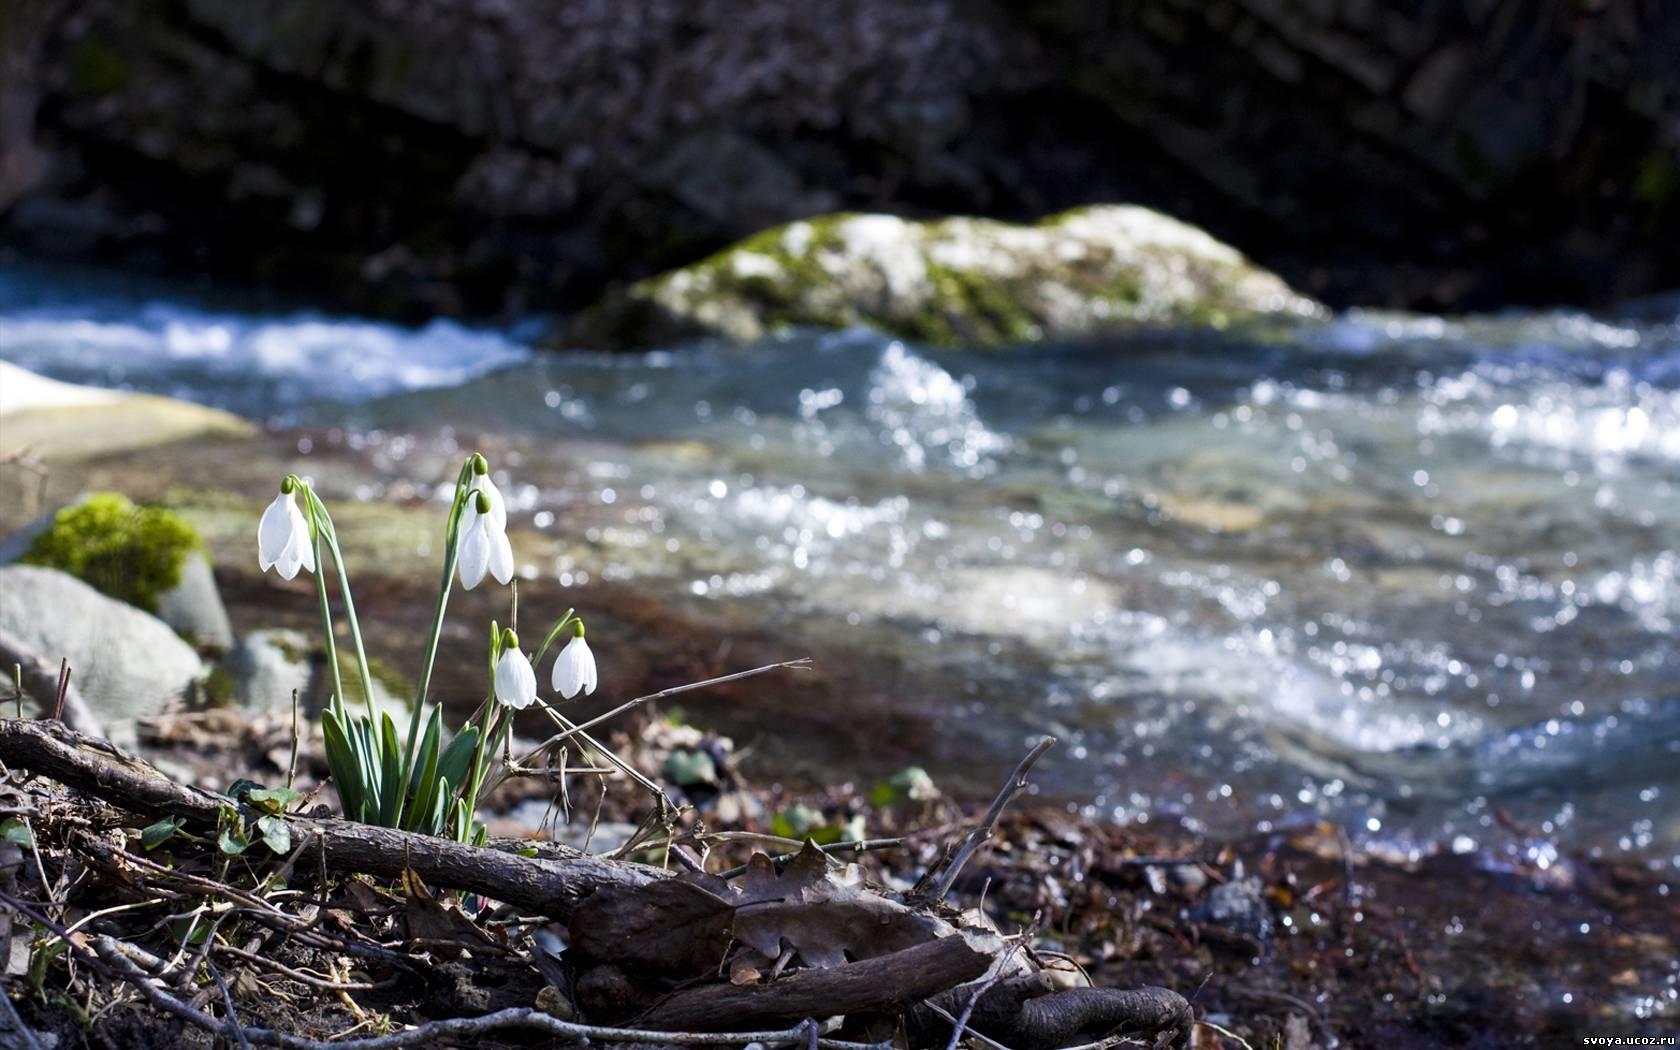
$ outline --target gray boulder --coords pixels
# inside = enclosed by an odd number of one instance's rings
[[[132,744],[136,721],[156,714],[193,694],[205,670],[196,652],[167,625],[155,617],[106,596],[64,572],[40,567],[16,565],[0,567],[0,628],[16,639],[19,645],[50,664],[68,657],[75,685],[114,743]]]
[[[221,662],[220,669],[226,674],[232,702],[250,711],[289,710],[295,689],[305,710],[311,709],[315,670],[310,655],[311,641],[300,631],[281,629],[255,630],[241,638]]]
[[[298,693],[301,712],[310,717],[319,716],[331,694],[332,683],[324,657],[313,637],[300,631],[287,629],[265,629],[248,632],[224,657],[211,681],[211,699],[235,704],[249,711],[290,710],[293,689]],[[399,727],[407,727],[411,705],[376,676],[371,683],[375,708],[389,714]],[[357,680],[353,656],[348,646],[341,645],[339,655],[348,708],[357,717],[366,711]]]
[[[230,619],[220,596],[209,560],[202,551],[193,551],[186,556],[181,565],[181,578],[176,586],[160,595],[158,601],[158,617],[202,650],[218,653],[227,651],[234,642]]]

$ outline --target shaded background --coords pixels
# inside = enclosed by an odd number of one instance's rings
[[[1096,200],[1143,202],[1200,225],[1325,302],[1459,310],[1518,304],[1600,305],[1680,283],[1680,16],[1658,0],[1558,0],[1378,3],[1373,0],[1152,0],[1136,3],[873,0],[831,4],[578,0],[434,0],[345,4],[329,0],[9,0],[0,15],[5,87],[0,105],[0,242],[23,253],[252,282],[329,305],[393,316],[498,316],[578,308],[616,284],[690,261],[765,226],[840,208],[1026,218]]]

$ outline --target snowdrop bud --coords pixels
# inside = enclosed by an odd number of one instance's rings
[[[471,472],[477,476],[483,476],[488,474],[488,464],[486,458],[480,453],[475,452],[471,458]]]

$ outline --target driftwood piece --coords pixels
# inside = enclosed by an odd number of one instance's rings
[[[288,816],[286,820],[295,843],[315,843],[299,859],[304,866],[316,864],[316,849],[324,850],[327,869],[396,879],[410,868],[431,885],[476,892],[565,922],[582,900],[600,888],[641,886],[665,874],[645,865],[606,860],[567,850],[557,857],[526,857],[496,849],[465,846],[446,839],[339,820]],[[226,796],[176,783],[145,762],[53,721],[0,720],[0,762],[11,768],[46,775],[121,808],[151,818],[174,816],[214,827],[222,810],[239,805]]]
[[[982,976],[1005,947],[1001,938],[987,931],[966,929],[945,937],[890,954],[826,969],[809,969],[783,976],[769,983],[751,985],[709,984],[671,994],[638,1020],[639,1027],[702,1031],[723,1030],[750,1022],[905,1009],[926,997]]]
[[[1014,1050],[1044,1050],[1096,1042],[1113,1035],[1153,1036],[1168,1031],[1174,1032],[1173,1046],[1187,1046],[1194,1015],[1188,1002],[1178,993],[1158,987],[1123,989],[1085,987],[1060,989],[1043,971],[1006,979],[981,993],[967,1027]],[[950,1033],[952,1025],[925,1008],[915,1011],[909,1019],[913,1044],[929,1043]],[[962,1008],[971,989],[961,988],[931,998],[927,1001],[951,1014]]]

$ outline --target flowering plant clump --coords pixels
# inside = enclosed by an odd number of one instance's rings
[[[446,742],[440,706],[424,714],[450,591],[458,571],[464,589],[474,589],[488,574],[501,584],[510,584],[515,569],[504,502],[483,456],[475,452],[461,466],[447,520],[444,562],[436,608],[406,733],[400,734],[389,712],[378,710],[348,577],[330,513],[307,480],[288,474],[258,524],[258,564],[290,580],[302,569],[314,573],[332,692],[322,718],[326,758],[346,817],[366,823],[434,834],[448,834],[463,842],[483,842],[487,832],[475,818],[477,801],[495,755],[507,739],[515,713],[539,702],[535,669],[513,630],[491,623],[487,696],[469,720]],[[557,660],[552,677],[555,689],[567,698],[596,688],[595,661],[583,639],[583,622],[569,610],[552,627],[535,657],[537,663],[567,627],[574,635]],[[333,611],[325,582],[323,551],[331,555],[348,633],[353,643],[365,714],[348,710],[336,647]]]

